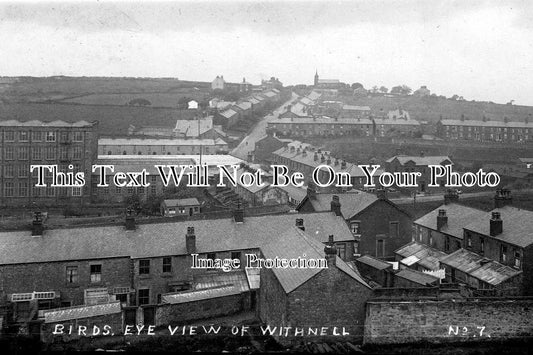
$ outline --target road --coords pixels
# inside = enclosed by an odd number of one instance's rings
[[[469,199],[479,197],[490,197],[494,196],[495,192],[493,191],[484,191],[480,192],[464,193],[460,195],[460,199]],[[416,198],[416,202],[421,203],[426,202],[439,201],[443,201],[443,194],[434,194],[436,195],[418,196]],[[413,197],[402,197],[400,198],[392,198],[389,200],[399,205],[404,204],[413,204]],[[533,189],[524,189],[522,190],[515,190],[515,192],[533,192]]]
[[[286,111],[285,107],[290,103],[298,99],[298,95],[293,92],[290,100],[289,100],[273,111],[273,115],[268,115],[264,117],[259,121],[255,125],[247,136],[245,136],[238,146],[231,151],[230,154],[240,159],[247,160],[248,156],[248,153],[254,151],[256,141],[262,138],[266,135],[267,121],[273,118],[277,118],[279,114],[280,114]]]

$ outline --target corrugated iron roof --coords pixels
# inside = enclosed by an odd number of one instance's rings
[[[403,258],[408,258],[414,256],[418,259],[417,263],[425,268],[429,270],[438,270],[439,266],[440,260],[446,256],[447,254],[424,244],[419,243],[415,241],[412,241],[394,252]]]
[[[240,294],[241,292],[238,286],[234,285],[226,285],[222,286],[219,286],[207,289],[185,291],[177,293],[166,294],[162,295],[162,299],[163,303],[176,304],[186,303],[191,302],[209,299],[234,295]]]
[[[379,270],[383,270],[389,268],[393,269],[391,264],[379,259],[373,257],[369,255],[363,255],[357,259],[357,262],[359,262],[370,266],[374,268]]]
[[[428,286],[432,285],[437,284],[439,280],[437,277],[421,272],[411,269],[407,268],[401,270],[394,275],[396,276],[424,286]]]
[[[121,312],[121,302],[114,302],[113,303],[93,305],[89,306],[78,306],[60,309],[56,310],[46,311],[44,315],[45,317],[45,323],[54,323],[68,321],[70,320],[86,318],[104,315],[119,313]]]

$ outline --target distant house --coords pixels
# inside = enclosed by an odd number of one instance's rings
[[[198,102],[194,100],[192,100],[188,102],[188,109],[198,109]]]
[[[225,81],[223,77],[224,76],[218,76],[212,81],[211,86],[212,90],[217,90],[215,89],[224,90],[225,86]]]
[[[430,182],[431,175],[430,172],[429,165],[453,165],[452,160],[447,156],[425,156],[423,153],[419,156],[411,156],[401,155],[395,156],[387,160],[385,166],[387,172],[418,172],[422,174],[418,179],[418,186],[420,187],[420,191],[426,191]],[[443,179],[437,179],[438,184],[440,185]]]
[[[180,215],[191,216],[200,213],[200,202],[195,198],[186,198],[184,199],[167,199],[162,201],[160,207],[161,215],[169,217]]]
[[[244,80],[240,83],[239,84],[239,92],[243,92],[246,93],[251,91],[252,89],[252,84],[248,82],[247,82],[245,78],[242,79]]]
[[[414,91],[413,96],[424,97],[430,96],[431,92],[430,91],[427,87],[428,86],[421,86],[419,90]]]

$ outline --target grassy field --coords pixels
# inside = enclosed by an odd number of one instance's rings
[[[136,107],[122,106],[103,106],[81,105],[24,103],[0,104],[0,115],[1,119],[17,119],[25,121],[36,119],[45,121],[62,120],[69,122],[84,120],[90,122],[97,120],[99,121],[99,132],[103,135],[122,135],[127,134],[128,125],[143,126],[149,125],[158,126],[174,127],[177,119],[189,119],[193,118],[195,114],[195,110],[181,110],[166,108]]]
[[[119,105],[123,106],[128,104],[131,100],[138,99],[145,99],[151,102],[151,107],[159,107],[176,108],[178,104],[178,100],[183,97],[187,97],[199,101],[203,100],[210,95],[206,90],[197,90],[189,88],[179,88],[181,89],[176,89],[171,92],[143,93],[131,93],[109,94],[94,94],[59,100],[59,103],[66,103],[88,105]]]
[[[496,120],[503,120],[506,116],[512,121],[523,121],[527,116],[532,122],[533,107],[527,106],[497,104],[488,102],[457,101],[434,97],[429,97],[421,98],[412,96],[400,97],[391,97],[378,96],[374,97],[361,97],[363,98],[349,97],[345,98],[347,103],[358,105],[365,105],[371,107],[373,111],[378,112],[382,109],[385,112],[396,109],[400,107],[408,111],[412,119],[425,120],[431,122],[437,122],[440,117],[458,119],[464,114],[466,119],[481,120],[483,116]]]

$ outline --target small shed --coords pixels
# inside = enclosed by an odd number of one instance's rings
[[[197,198],[185,198],[183,199],[167,199],[162,201],[160,207],[161,215],[163,216],[170,217],[178,215],[186,215],[191,216],[200,213],[200,203]]]

